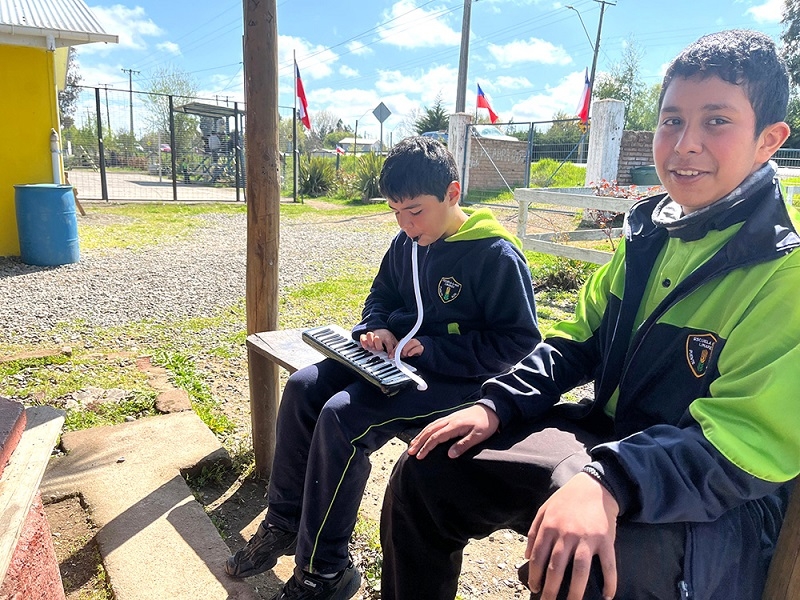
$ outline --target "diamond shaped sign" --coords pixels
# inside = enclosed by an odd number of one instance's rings
[[[373,114],[377,119],[381,124],[392,114],[386,105],[382,102],[373,110]]]

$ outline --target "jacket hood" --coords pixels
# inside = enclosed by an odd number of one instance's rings
[[[456,233],[449,237],[443,241],[450,242],[469,241],[490,238],[501,238],[511,243],[521,251],[523,248],[522,243],[517,236],[512,234],[500,223],[496,219],[493,213],[488,208],[463,208],[464,212],[469,215],[468,219],[460,228]]]

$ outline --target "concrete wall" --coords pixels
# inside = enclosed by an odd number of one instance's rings
[[[513,188],[523,186],[525,182],[527,142],[473,137],[469,141],[469,170],[468,191],[494,190],[507,189],[503,179]]]
[[[617,180],[618,185],[629,185],[633,183],[631,178],[630,169],[637,166],[652,165],[654,161],[652,150],[652,145],[654,133],[647,131],[629,131],[627,130],[623,132],[619,161]]]
[[[54,73],[55,65],[53,53],[40,48],[0,45],[0,62],[3,74],[3,92],[0,96],[0,114],[4,115],[3,121],[2,142],[0,146],[0,256],[20,255],[14,203],[14,184],[53,183],[53,175],[50,142],[51,128],[59,132],[58,108]]]

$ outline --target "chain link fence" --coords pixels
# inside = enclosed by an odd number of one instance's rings
[[[84,108],[69,119],[64,119],[61,138],[65,170],[70,183],[76,188],[79,198],[106,200],[217,200],[244,201],[245,175],[245,108],[243,103],[97,87],[82,88],[81,97]]]
[[[465,159],[466,171],[461,177],[467,182],[467,201],[471,203],[513,203],[513,189],[520,187],[546,187],[551,185],[562,165],[568,163],[585,167],[589,133],[577,118],[542,122],[514,122],[501,125],[469,124],[467,135],[470,140],[468,147],[469,156]],[[542,167],[532,172],[532,167],[536,162]]]

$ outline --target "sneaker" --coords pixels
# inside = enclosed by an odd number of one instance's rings
[[[266,571],[275,566],[279,557],[286,555],[293,555],[296,549],[297,533],[285,531],[273,526],[269,526],[262,522],[259,526],[257,531],[249,541],[246,546],[228,558],[225,567],[227,574],[233,577],[240,578],[249,577]]]
[[[295,568],[293,577],[287,581],[283,588],[272,600],[348,600],[356,594],[361,584],[361,577],[359,572],[351,561],[347,568],[332,578],[325,578],[318,575],[310,574],[303,571],[298,567]]]

